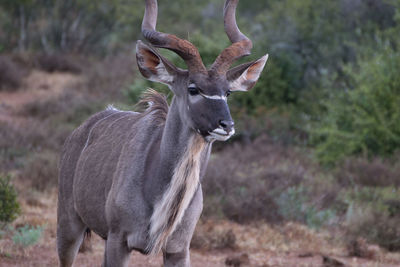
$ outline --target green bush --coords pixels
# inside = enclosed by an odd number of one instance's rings
[[[20,212],[20,208],[19,204],[17,200],[17,194],[14,188],[10,183],[10,176],[6,176],[4,177],[0,175],[0,227],[2,224],[4,225],[13,221],[16,219]]]
[[[307,196],[311,194],[302,186],[298,186],[296,187],[291,187],[281,193],[277,199],[277,203],[279,208],[279,212],[285,220],[294,221],[305,223],[310,227],[314,228],[318,228],[333,221],[336,217],[335,211],[331,209],[321,209],[316,208]]]
[[[43,230],[43,227],[39,226],[35,227],[27,225],[26,225],[16,230],[12,238],[13,242],[17,245],[21,247],[27,247],[36,243],[37,243],[42,234]]]
[[[384,49],[376,55],[361,61],[357,70],[355,67],[346,69],[349,76],[349,85],[347,90],[334,99],[327,103],[327,110],[326,117],[316,125],[315,130],[311,131],[313,138],[317,145],[317,155],[322,163],[333,164],[351,155],[380,156],[386,157],[391,155],[400,148],[400,68],[400,52],[396,52],[391,49]]]
[[[288,74],[280,65],[279,59],[271,57],[268,61],[260,78],[255,87],[250,90],[252,91],[245,93],[233,93],[231,102],[233,111],[238,108],[242,113],[244,109],[249,115],[261,115],[258,113],[265,113],[266,109],[284,105],[292,102],[293,103],[298,96],[294,96],[296,94],[293,90],[287,77],[284,76]]]

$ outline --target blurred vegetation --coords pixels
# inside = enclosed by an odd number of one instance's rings
[[[16,230],[15,231],[13,236],[12,239],[14,243],[22,248],[25,248],[29,246],[33,245],[38,242],[41,236],[43,231],[43,227],[39,226],[33,227],[35,226],[24,225],[26,226],[21,227]]]
[[[314,228],[341,224],[350,238],[362,236],[391,250],[400,250],[400,194],[400,74],[400,0],[340,0],[328,1],[306,0],[269,0],[265,1],[240,1],[237,13],[238,23],[242,31],[252,39],[254,44],[253,55],[237,63],[256,59],[268,53],[269,59],[264,72],[251,92],[233,94],[229,101],[236,124],[238,134],[226,145],[215,144],[217,154],[212,155],[203,186],[205,193],[204,215],[222,217],[242,223],[260,219],[274,224],[285,221],[298,221]],[[141,39],[140,28],[144,7],[144,0],[84,0],[74,1],[54,0],[2,0],[0,4],[0,66],[0,91],[12,91],[24,86],[22,80],[33,68],[48,72],[67,72],[86,77],[85,82],[75,85],[67,92],[27,104],[17,115],[31,117],[33,121],[28,121],[29,132],[10,122],[0,122],[0,171],[20,170],[17,176],[35,190],[43,191],[56,185],[56,166],[57,156],[68,133],[90,115],[112,101],[119,106],[132,108],[147,87],[152,87],[170,96],[169,90],[165,86],[147,81],[136,72],[133,56],[134,41]],[[222,0],[177,0],[166,4],[160,0],[158,29],[188,39],[198,47],[205,64],[209,66],[229,43],[223,29]],[[179,67],[185,68],[184,61],[170,51],[160,51]]]
[[[389,48],[370,54],[357,62],[358,65],[344,70],[348,76],[349,90],[337,94],[331,101],[327,102],[327,112],[315,131],[318,155],[323,163],[333,163],[350,155],[359,154],[370,156],[390,156],[400,148],[400,77],[399,73],[400,67],[400,53]]]
[[[10,176],[4,176],[0,175],[0,231],[6,224],[10,223],[16,219],[20,212],[20,206],[17,199],[17,194],[12,184],[10,184]]]

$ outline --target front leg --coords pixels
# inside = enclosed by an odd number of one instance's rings
[[[181,222],[172,234],[168,239],[165,250],[163,251],[164,267],[190,267],[190,256],[189,249],[191,240],[198,220],[202,211],[203,205],[203,199],[201,185],[200,185],[196,192],[183,217]]]
[[[174,253],[170,253],[164,252],[163,255],[164,263],[164,267],[190,267],[190,258],[189,247],[182,252]]]
[[[127,266],[129,261],[130,251],[127,246],[127,242],[119,235],[115,234],[109,234],[106,243],[104,259],[102,266],[103,267],[125,267]]]

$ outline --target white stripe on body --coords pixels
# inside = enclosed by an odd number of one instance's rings
[[[90,138],[93,130],[94,130],[97,125],[98,124],[104,120],[116,114],[118,114],[124,111],[117,111],[114,113],[110,114],[96,122],[92,127],[89,132],[88,137],[85,144],[84,148],[82,150],[82,154],[87,147],[89,143]],[[108,108],[107,109],[108,111]]]
[[[110,114],[96,122],[92,127],[89,132],[88,137],[86,141],[85,145],[82,150],[82,154],[84,152],[88,145],[93,131],[99,123],[114,115],[122,113],[139,114],[138,112],[128,111],[123,111],[115,109],[112,105],[109,105],[106,110],[116,111],[114,113]],[[127,116],[123,116],[115,121],[113,121],[113,123],[117,121],[122,118],[126,117]]]

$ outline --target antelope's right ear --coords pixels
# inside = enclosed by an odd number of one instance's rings
[[[147,80],[163,83],[169,86],[173,83],[177,73],[177,68],[170,62],[165,58],[159,54],[156,50],[148,46],[141,41],[138,41],[136,47],[136,54],[137,62],[140,72]]]
[[[256,84],[265,65],[268,58],[268,54],[258,59],[258,60],[240,65],[229,70],[226,75],[231,87],[230,91],[248,91]]]

